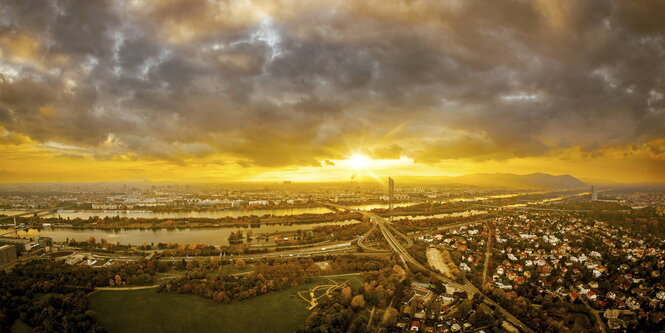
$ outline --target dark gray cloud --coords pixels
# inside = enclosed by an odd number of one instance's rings
[[[647,143],[665,134],[665,4],[661,1],[592,1],[559,3],[547,1],[379,1],[370,5],[349,1],[329,5],[294,1],[288,4],[260,3],[254,9],[233,1],[177,1],[145,2],[143,8],[119,1],[62,0],[49,2],[9,0],[0,3],[0,125],[14,135],[25,135],[37,141],[56,141],[89,149],[99,159],[125,154],[140,158],[156,158],[182,163],[185,158],[224,153],[235,155],[242,166],[319,165],[321,160],[341,158],[355,142],[365,142],[371,155],[394,158],[405,155],[429,162],[452,158],[491,159],[545,155],[556,149],[579,146],[588,153],[605,147]]]

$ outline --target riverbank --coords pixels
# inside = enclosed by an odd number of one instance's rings
[[[69,219],[58,217],[34,217],[22,220],[22,226],[29,228],[41,228],[46,227],[80,229],[165,229],[192,228],[239,228],[258,227],[262,225],[279,225],[310,224],[328,222],[334,222],[346,220],[359,220],[363,217],[358,213],[339,212],[330,212],[321,214],[305,214],[282,216],[253,216],[214,218],[154,218],[106,217],[102,218],[96,217]],[[4,226],[14,227],[13,224]]]

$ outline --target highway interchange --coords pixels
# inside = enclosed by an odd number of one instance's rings
[[[405,264],[407,263],[419,270],[430,274],[441,280],[446,284],[452,287],[466,292],[471,295],[475,294],[479,294],[483,296],[483,301],[498,311],[513,325],[525,332],[534,332],[510,313],[498,304],[485,295],[469,281],[465,279],[463,285],[447,278],[435,271],[430,269],[419,262],[409,254],[406,248],[411,246],[413,242],[409,237],[398,232],[383,218],[373,213],[341,206],[333,205],[337,208],[360,213],[372,221],[374,225],[372,228],[378,227],[381,233],[388,243],[391,248],[402,260]],[[407,243],[406,247],[398,240],[394,233],[396,233]],[[368,233],[361,237],[364,239],[370,234]]]

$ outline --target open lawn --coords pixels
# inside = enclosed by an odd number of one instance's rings
[[[259,332],[292,332],[300,326],[309,314],[305,303],[295,296],[298,291],[307,289],[322,282],[323,278],[314,283],[303,285],[229,304],[221,304],[199,296],[165,293],[158,293],[154,290],[116,291],[98,291],[91,295],[91,307],[97,314],[97,320],[112,333],[117,332],[244,332],[248,333]]]
[[[14,324],[11,329],[11,333],[32,333],[33,329],[21,320],[16,320]]]

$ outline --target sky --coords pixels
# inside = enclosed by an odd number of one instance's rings
[[[665,182],[665,1],[443,0],[296,1],[134,0],[118,1],[58,0],[0,0],[0,182],[110,181],[133,180],[212,182],[264,180],[331,181],[360,177],[415,176],[447,176],[493,172],[570,174],[590,182]]]

